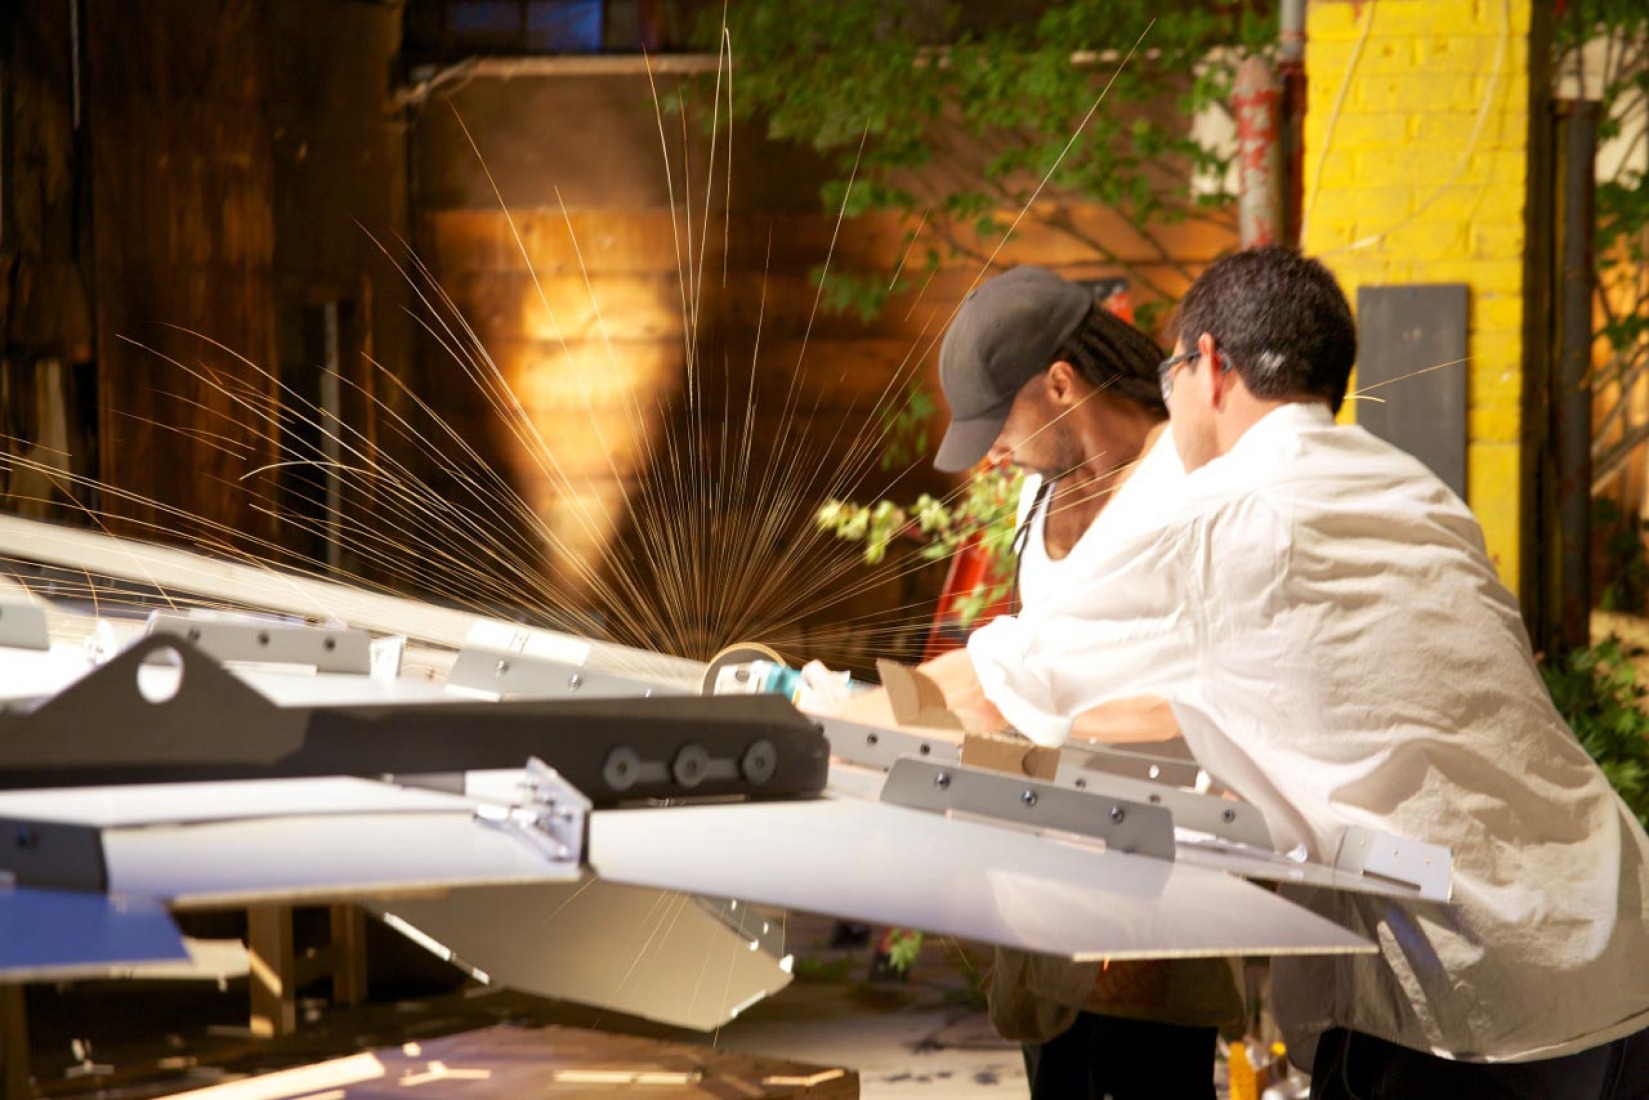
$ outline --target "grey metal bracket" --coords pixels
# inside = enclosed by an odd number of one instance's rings
[[[75,823],[0,817],[0,871],[10,876],[15,886],[95,892],[106,891],[108,883],[107,865],[103,845],[103,831],[100,827]]]
[[[240,619],[203,618],[173,612],[155,611],[149,616],[147,632],[150,636],[161,634],[182,637],[214,660],[288,664],[314,666],[319,672],[367,675],[371,669],[371,638],[366,631],[350,628],[336,628]]]
[[[448,677],[451,686],[492,694],[548,699],[576,696],[587,698],[630,698],[688,694],[682,690],[546,658],[469,646],[460,650]]]
[[[1175,826],[1203,832],[1226,840],[1274,850],[1274,843],[1262,814],[1253,805],[1115,774],[1062,764],[1056,774],[1056,785],[1104,797],[1124,799],[1162,806],[1170,811]]]
[[[882,801],[929,812],[955,812],[1102,839],[1110,849],[1172,861],[1175,857],[1173,822],[1169,809],[1120,798],[1104,797],[986,770],[906,758],[895,761],[882,790]]]
[[[888,770],[898,760],[906,757],[954,766],[960,759],[960,746],[952,741],[826,717],[816,719],[830,744],[832,755],[854,764]]]
[[[0,646],[41,651],[50,650],[50,640],[44,610],[32,604],[7,602],[0,605]]]
[[[693,895],[694,903],[747,942],[751,951],[761,951],[773,958],[780,958],[785,954],[783,926],[781,922],[762,912],[748,903],[736,899],[732,899]]]
[[[1062,749],[1059,773],[1063,776],[1069,768],[1073,776],[1085,772],[1103,772],[1127,778],[1182,788],[1196,788],[1201,768],[1195,761],[1147,754],[1106,747],[1097,747],[1091,744],[1068,744]]]
[[[475,816],[478,821],[506,830],[551,863],[582,867],[587,846],[588,820],[592,807],[591,801],[542,760],[535,757],[528,760],[520,787],[520,802],[508,806],[485,804],[476,807]]]
[[[1401,838],[1362,826],[1349,826],[1344,834],[1335,863],[1337,869],[1388,880],[1417,888],[1422,898],[1435,901],[1449,901],[1452,895],[1452,853],[1447,847]]]

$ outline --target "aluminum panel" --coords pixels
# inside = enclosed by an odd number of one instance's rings
[[[0,791],[0,816],[66,822],[104,827],[185,823],[296,815],[445,811],[462,815],[470,812],[472,801],[461,796],[347,777],[311,779],[234,781]],[[513,772],[517,795],[522,772]]]
[[[1080,960],[1131,958],[1372,952],[1370,942],[1250,884],[1220,873],[969,821],[849,798],[801,802],[597,812],[591,819],[590,863],[608,881],[745,898],[758,903],[908,927]]]
[[[371,894],[496,883],[573,881],[580,876],[577,864],[548,861],[508,829],[479,822],[467,813],[410,813],[336,815],[108,830],[103,839],[111,889],[171,899],[176,906],[234,905],[281,900],[357,899]]]
[[[391,901],[371,907],[407,923],[451,953],[455,963],[498,984],[526,992],[632,1014],[674,1026],[708,1031],[729,1022],[746,1006],[780,990],[791,981],[787,960],[753,946],[773,919],[746,905],[737,910],[749,921],[748,936],[714,916],[691,895],[623,886],[588,878],[580,884],[489,887],[455,891],[445,898]]]

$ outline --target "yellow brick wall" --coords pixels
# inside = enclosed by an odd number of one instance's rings
[[[1308,94],[1304,141],[1304,250],[1321,257],[1336,273],[1354,304],[1360,285],[1463,282],[1470,287],[1470,363],[1455,369],[1469,370],[1468,500],[1479,518],[1503,579],[1515,589],[1519,578],[1523,285],[1531,0],[1312,0],[1307,15]]]

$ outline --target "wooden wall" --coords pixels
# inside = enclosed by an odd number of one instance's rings
[[[392,101],[399,84],[400,10],[397,4],[339,4],[324,0],[176,0],[141,5],[90,0],[82,5],[22,5],[4,16],[5,230],[0,236],[6,354],[0,398],[12,436],[63,447],[65,471],[87,475],[51,514],[135,534],[302,561],[316,552],[302,527],[275,514],[290,504],[273,479],[244,476],[287,452],[280,411],[292,385],[313,391],[320,363],[291,337],[325,302],[344,302],[351,322],[343,356],[350,378],[343,414],[372,436],[376,374],[361,357],[369,353],[394,372],[404,370],[409,348],[405,282],[370,234],[395,246],[407,233],[406,141]],[[13,474],[7,507],[28,508],[32,492]],[[47,441],[40,410],[54,413],[68,425]]]
[[[877,464],[879,411],[917,377],[936,394],[936,339],[981,270],[975,261],[952,261],[920,290],[897,296],[874,322],[815,310],[818,291],[808,272],[830,258],[832,270],[888,279],[905,259],[910,222],[892,215],[857,219],[841,227],[817,205],[825,167],[804,150],[765,142],[752,126],[740,126],[732,140],[731,200],[723,144],[710,177],[710,143],[700,120],[658,115],[640,59],[627,71],[482,70],[425,103],[412,122],[412,167],[418,240],[440,280],[520,400],[544,447],[522,442],[493,409],[454,394],[465,385],[451,355],[425,347],[424,383],[506,469],[527,507],[543,520],[549,563],[541,602],[595,607],[610,629],[630,640],[699,655],[750,636],[833,661],[860,665],[877,652],[911,656],[920,628],[899,639],[865,628],[926,619],[942,570],[863,569],[852,546],[815,537],[810,517],[827,496],[902,497],[950,486],[924,466],[884,472]],[[1081,279],[1119,273],[1068,237],[1029,225],[998,257],[998,265],[1043,262]],[[1149,271],[1176,294],[1194,268],[1231,243],[1222,234],[1181,226],[1167,236],[1174,260]],[[1138,234],[1108,211],[1076,206],[1063,212],[1130,260],[1152,254]],[[676,77],[660,77],[661,93],[674,91]]]
[[[217,370],[267,393],[261,379],[204,341],[214,339],[259,364],[274,361],[272,153],[266,115],[270,78],[265,5],[259,0],[130,4],[114,0],[91,0],[85,6],[86,115],[91,148],[90,172],[95,316],[100,406],[100,479],[115,489],[104,494],[103,508],[128,518],[134,534],[163,534],[193,527],[181,517],[196,516],[257,537],[272,534],[268,520],[247,507],[234,485],[246,460],[271,459],[274,451],[239,420],[231,397],[165,361],[168,356],[195,370]]]

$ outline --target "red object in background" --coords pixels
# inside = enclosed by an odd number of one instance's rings
[[[963,646],[973,627],[1013,611],[1014,593],[1011,587],[1015,574],[1013,564],[993,561],[980,546],[978,536],[972,536],[954,552],[922,656],[924,662]],[[1117,278],[1088,283],[1103,307],[1132,324],[1134,320],[1127,279]],[[988,605],[973,621],[965,626],[959,620],[958,605],[966,596],[980,588],[992,585],[1009,585],[1002,596]]]
[[[983,610],[979,616],[966,626],[961,623],[957,605],[967,595],[982,587],[1012,582],[1012,570],[1004,571],[981,547],[976,534],[967,540],[952,554],[947,576],[922,656],[924,662],[964,645],[972,627],[1012,611],[1013,594],[1010,589]]]

